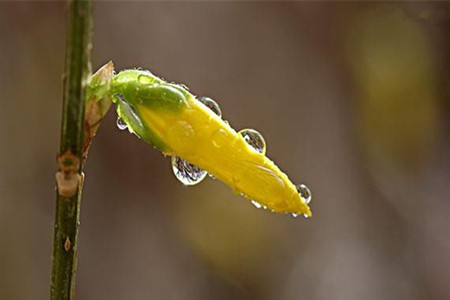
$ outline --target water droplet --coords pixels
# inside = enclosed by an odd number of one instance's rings
[[[227,136],[228,136],[227,132],[223,129],[220,129],[213,133],[212,138],[213,145],[218,148],[219,148],[226,144],[227,142]]]
[[[234,185],[238,185],[239,184],[241,180],[234,174],[232,176],[232,181]]]
[[[303,214],[303,217],[307,219],[309,218],[309,216],[305,214]]]
[[[153,83],[154,79],[147,75],[142,74],[138,76],[138,79],[137,77],[139,83],[144,84],[149,84]]]
[[[212,99],[208,97],[200,97],[198,100],[202,103],[218,116],[221,117],[222,115],[221,109],[220,108],[218,104]]]
[[[239,133],[247,143],[250,147],[253,150],[258,153],[265,154],[266,150],[266,144],[261,134],[255,130],[251,129],[244,129],[239,132]]]
[[[309,204],[311,201],[312,200],[312,196],[311,192],[308,187],[304,184],[300,184],[296,186],[297,190],[305,204]]]
[[[185,185],[195,185],[201,182],[206,176],[207,172],[181,158],[177,156],[172,156],[171,163],[172,161],[172,169],[174,174],[179,181]]]
[[[234,195],[242,195],[242,193],[240,192],[241,191],[235,188],[232,188],[232,191]]]
[[[251,202],[253,205],[254,206],[259,209],[260,208],[264,207],[263,206],[262,204],[254,200],[251,200]]]
[[[118,116],[116,123],[117,127],[121,130],[123,130],[127,129],[127,124],[119,117]]]
[[[297,218],[298,216],[298,214],[294,213],[290,214],[293,216],[291,217]]]
[[[189,91],[189,87],[184,84],[176,84],[179,86],[184,89],[184,90]]]

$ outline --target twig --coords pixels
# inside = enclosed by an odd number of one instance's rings
[[[77,245],[81,196],[83,181],[82,167],[83,163],[83,151],[85,124],[85,108],[86,86],[88,82],[90,73],[90,56],[92,33],[92,13],[90,0],[70,0],[68,9],[69,17],[67,32],[65,69],[64,76],[64,85],[62,119],[60,150],[57,160],[58,170],[56,175],[57,185],[57,191],[55,225],[52,261],[51,292],[51,300],[58,300],[74,299],[75,285],[75,277],[77,261]]]

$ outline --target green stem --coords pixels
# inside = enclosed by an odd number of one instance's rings
[[[77,261],[77,245],[81,196],[83,181],[82,171],[84,146],[85,116],[85,107],[86,87],[90,73],[90,54],[92,35],[92,13],[90,0],[70,0],[68,10],[69,18],[67,31],[63,102],[60,152],[58,157],[57,190],[55,225],[52,261],[51,292],[51,300],[58,300],[74,299],[75,287],[75,277]]]

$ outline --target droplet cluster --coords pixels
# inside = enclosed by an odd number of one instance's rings
[[[177,156],[173,155],[171,159],[172,170],[176,178],[182,183],[187,186],[195,185],[203,181],[207,177],[208,173],[199,167]],[[242,129],[239,133],[252,151],[260,154],[265,155],[266,151],[266,144],[262,135],[257,131],[253,129]],[[222,114],[220,107],[214,100],[208,97],[201,97],[197,100],[210,110],[216,115],[221,118]],[[299,184],[296,187],[301,199],[305,204],[309,204],[312,201],[311,192],[305,184]],[[212,142],[218,147],[220,147],[222,143],[226,142],[226,132],[221,128],[212,138]],[[152,83],[152,78],[145,75],[141,75],[138,80],[144,84],[148,84]],[[117,127],[121,130],[127,129],[127,125],[119,116],[117,119]],[[251,204],[257,208],[267,209],[266,206],[254,200],[250,200]],[[297,217],[299,214],[292,213],[292,217]],[[308,215],[302,215],[307,219]],[[210,175],[214,180],[214,176]]]

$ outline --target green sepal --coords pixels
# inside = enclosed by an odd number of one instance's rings
[[[120,93],[124,98],[128,102],[136,107],[143,106],[156,111],[161,111],[162,113],[169,112],[178,112],[182,110],[186,107],[186,98],[180,90],[172,86],[165,84],[142,85],[141,83],[133,81],[121,86]]]
[[[130,132],[131,132],[144,141],[154,147],[161,152],[165,152],[167,149],[167,145],[142,122],[138,111],[129,104],[122,99],[117,95],[113,97],[116,107],[116,111],[119,117],[124,121],[128,128]]]
[[[130,131],[146,142],[150,144],[162,152],[166,152],[168,149],[167,145],[143,122],[139,112],[141,108],[147,108],[162,114],[175,114],[181,112],[187,105],[187,97],[191,96],[187,90],[179,85],[165,82],[148,71],[138,70],[125,70],[114,76],[111,84],[110,93],[112,101],[116,104],[116,109],[119,116],[126,124]]]
[[[186,107],[186,98],[182,91],[176,86],[169,84],[143,84],[138,81],[116,82],[118,81],[113,80],[112,88],[111,90],[113,94],[120,94],[126,102],[135,107],[144,106],[150,109],[165,112],[179,112]]]

